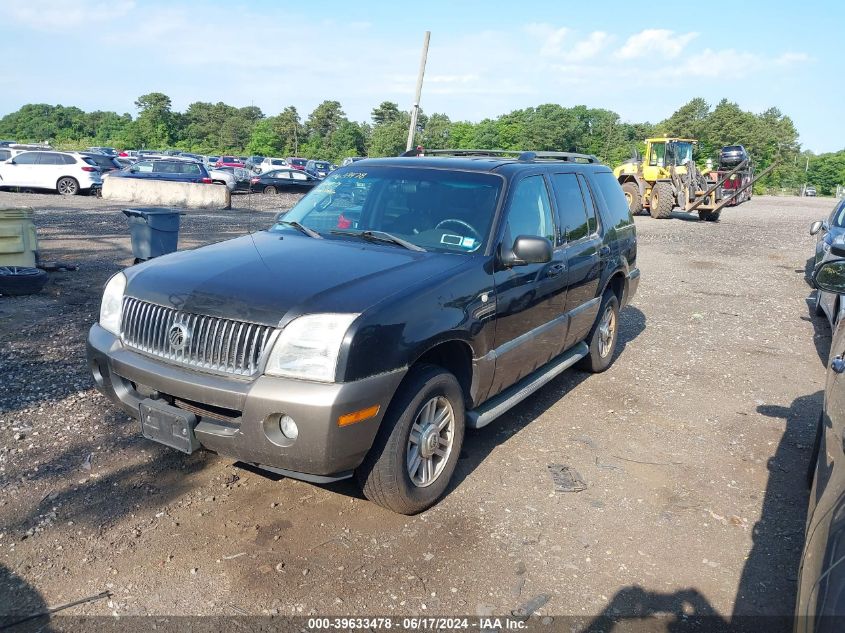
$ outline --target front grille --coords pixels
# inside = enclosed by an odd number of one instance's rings
[[[250,376],[256,374],[264,352],[274,333],[274,328],[270,326],[195,314],[166,307],[129,297],[124,297],[121,330],[124,343],[137,350],[169,361],[215,372],[244,376]],[[174,325],[183,325],[177,333],[172,332]],[[180,333],[184,344],[179,348]]]

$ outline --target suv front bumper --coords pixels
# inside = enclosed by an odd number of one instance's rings
[[[324,383],[266,376],[245,380],[211,374],[162,362],[134,351],[124,345],[119,338],[95,324],[90,330],[87,345],[88,363],[99,390],[132,417],[139,418],[141,404],[151,391],[158,392],[158,398],[197,414],[199,420],[194,431],[199,444],[222,455],[272,469],[288,476],[322,482],[346,478],[360,464],[371,446],[394,392],[406,373],[405,369],[348,383]],[[378,413],[372,418],[343,427],[338,426],[339,416],[379,405]],[[288,440],[278,430],[278,418],[283,413],[293,418],[299,429],[297,440]]]

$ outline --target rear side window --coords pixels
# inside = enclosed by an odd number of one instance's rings
[[[42,165],[63,165],[64,163],[60,154],[48,153],[40,153],[39,164]]]
[[[201,174],[200,168],[198,164],[192,163],[185,163],[182,167],[182,173],[193,175],[197,175]]]
[[[593,234],[597,232],[598,228],[597,215],[597,208],[590,188],[584,176],[579,173],[578,178],[586,205],[588,224],[588,230],[589,234]]]
[[[569,241],[575,241],[589,235],[587,216],[582,192],[575,174],[567,173],[565,174],[553,174],[551,178],[557,204],[561,230],[565,239]]]
[[[64,154],[61,155],[62,163],[66,165],[75,165],[77,162],[75,158],[70,155]],[[89,161],[83,158],[83,162],[87,162],[90,164],[94,164]]]
[[[149,173],[153,172],[153,163],[149,161],[140,161],[133,166],[133,170],[142,173]]]
[[[512,240],[521,235],[544,237],[555,243],[555,226],[552,218],[550,202],[544,180],[541,175],[527,177],[517,184],[512,197],[508,217],[508,225]]]
[[[616,228],[622,227],[633,224],[633,218],[630,212],[627,201],[618,182],[611,172],[597,172],[592,175],[592,180],[596,184],[604,199],[609,214],[610,226]]]

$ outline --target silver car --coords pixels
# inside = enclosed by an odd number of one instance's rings
[[[815,270],[824,262],[841,258],[831,253],[831,246],[835,241],[838,245],[845,243],[845,199],[838,201],[828,219],[814,222],[811,226],[809,234],[817,236],[814,264]],[[845,302],[841,301],[842,295],[818,289],[814,301],[814,310],[817,315],[825,315],[833,328],[836,324],[842,312],[845,311]]]

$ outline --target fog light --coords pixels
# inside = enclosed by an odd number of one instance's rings
[[[280,429],[285,437],[295,440],[298,436],[298,428],[293,418],[287,415],[282,415],[280,419]]]

